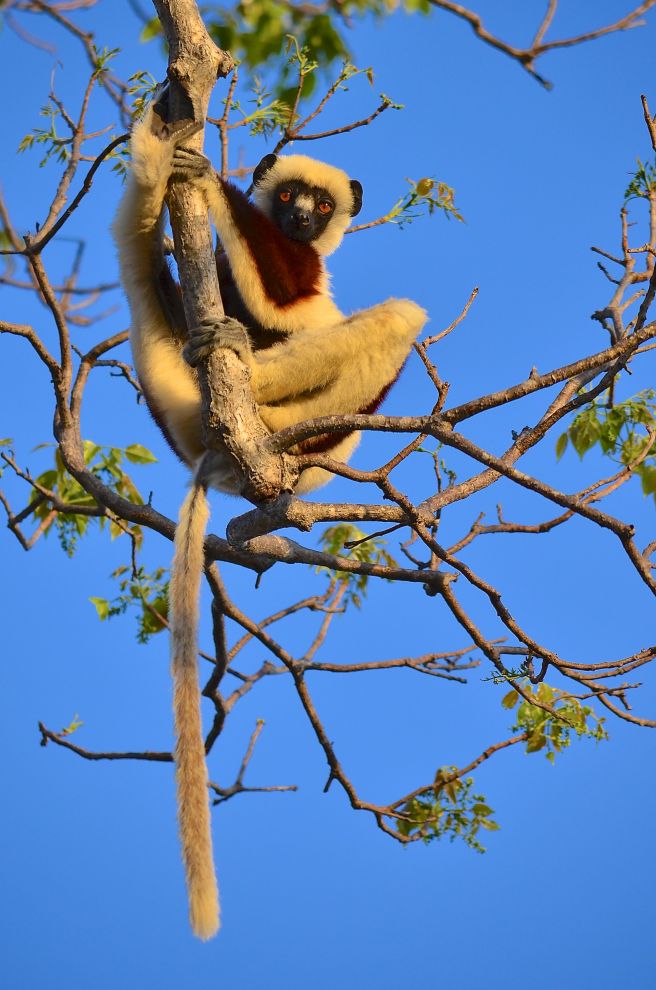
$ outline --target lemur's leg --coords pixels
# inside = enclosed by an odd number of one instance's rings
[[[400,373],[414,341],[426,321],[426,312],[410,301],[393,299],[354,315],[337,326],[320,334],[297,332],[286,342],[254,355],[253,390],[263,422],[273,433],[296,423],[323,416],[375,411]],[[345,436],[333,435],[335,444],[325,450],[333,459],[347,461],[359,442],[360,434],[356,432]],[[296,487],[298,494],[313,490],[331,480],[332,474],[320,468],[310,468],[302,472]]]
[[[426,321],[426,314],[419,306],[407,300],[390,300],[358,313],[321,333],[297,331],[285,341],[254,353],[249,346],[247,333],[239,321],[227,317],[220,321],[207,321],[190,332],[190,340],[182,353],[193,366],[217,348],[226,347],[234,350],[251,369],[251,387],[255,401],[262,407],[263,419],[271,426],[270,420],[285,420],[280,426],[316,416],[361,411],[371,406],[396,379],[408,355],[413,342]]]
[[[310,327],[317,329],[335,324],[343,318],[330,296],[327,277],[321,259],[311,246],[290,242],[274,224],[232,184],[221,180],[205,157],[186,148],[176,148],[173,160],[173,174],[193,182],[203,189],[222,245],[227,255],[233,276],[246,308],[263,327],[286,331],[294,331]]]
[[[135,125],[131,137],[132,166],[112,229],[118,248],[122,277],[129,290],[141,291],[144,280],[152,281],[153,267],[161,261],[161,216],[167,184],[171,171],[173,145],[155,135],[152,129],[155,117],[152,105],[146,112],[143,119]]]
[[[263,408],[262,415],[269,428],[277,428],[282,414],[288,423],[318,416],[367,410],[379,400],[398,376],[416,338],[426,321],[426,312],[410,300],[390,300],[359,312],[335,326],[320,333],[302,332],[292,335],[289,340],[252,355],[252,385],[255,399]]]
[[[176,142],[188,138],[198,125],[189,125],[173,133],[162,122],[151,105],[133,131],[131,139],[132,168],[113,228],[118,250],[122,281],[127,293],[131,312],[131,343],[137,371],[149,409],[180,456],[191,462],[203,452],[200,437],[200,396],[193,372],[182,356],[180,345],[161,302],[157,287],[165,262],[162,252],[162,213]]]

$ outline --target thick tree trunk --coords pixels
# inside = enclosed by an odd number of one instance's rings
[[[228,450],[243,481],[242,494],[254,503],[270,501],[293,484],[287,458],[270,452],[265,444],[269,434],[260,419],[251,393],[249,371],[232,351],[222,349],[210,356],[198,369],[202,397],[204,442],[209,450]],[[233,67],[232,57],[218,48],[207,33],[194,0],[153,0],[169,46],[170,124],[193,120],[204,125],[209,99],[217,77],[225,77]],[[168,202],[186,318],[189,326],[196,326],[206,319],[218,319],[224,314],[217,276],[207,206],[203,194],[188,183],[175,183],[170,190]],[[202,150],[204,134],[203,128],[185,143],[194,150]]]

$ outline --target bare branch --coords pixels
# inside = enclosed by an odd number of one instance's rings
[[[518,48],[492,34],[484,25],[480,16],[462,5],[448,0],[429,0],[433,6],[450,12],[468,23],[480,40],[514,59],[545,88],[552,89],[552,84],[535,70],[535,63],[540,56],[551,50],[570,47],[600,38],[606,35],[641,25],[640,17],[654,6],[656,0],[645,0],[625,16],[610,24],[578,35],[548,42],[543,40],[555,13],[558,0],[549,0],[548,9],[537,31],[530,48]]]
[[[128,751],[120,752],[108,751],[104,752],[87,750],[71,742],[62,732],[56,733],[49,729],[40,721],[38,725],[41,735],[41,745],[45,746],[48,742],[52,742],[75,753],[79,756],[89,761],[112,760],[139,760],[153,762],[173,762],[173,755],[169,752],[143,751]]]

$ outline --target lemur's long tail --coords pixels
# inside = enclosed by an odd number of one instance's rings
[[[182,505],[175,536],[170,593],[170,609],[176,743],[175,750],[176,777],[179,827],[189,900],[191,925],[195,934],[204,940],[213,936],[219,928],[218,892],[213,859],[206,759],[201,720],[197,652],[200,583],[204,565],[203,546],[209,511],[205,485],[196,477]]]

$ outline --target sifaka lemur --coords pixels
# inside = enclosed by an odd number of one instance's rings
[[[412,301],[392,299],[347,317],[336,308],[323,258],[335,251],[362,203],[362,186],[339,169],[302,155],[267,155],[253,172],[253,203],[233,184],[222,179],[204,156],[180,146],[190,129],[172,134],[161,119],[162,102],[151,104],[131,136],[132,168],[113,228],[119,252],[121,275],[131,309],[131,344],[137,373],[148,408],[175,452],[194,472],[194,482],[183,505],[176,534],[170,597],[176,733],[175,756],[180,828],[193,931],[207,939],[219,928],[218,897],[212,855],[209,803],[197,667],[198,600],[203,564],[203,541],[208,514],[206,485],[237,494],[241,483],[229,457],[215,459],[212,473],[199,481],[195,475],[205,452],[202,441],[201,402],[195,366],[215,348],[231,348],[250,369],[252,393],[264,425],[273,432],[323,415],[375,412],[395,381],[426,318],[425,312]],[[170,179],[195,182],[204,192],[220,244],[216,267],[226,316],[198,327],[186,327],[179,291],[166,262],[163,247],[164,201]],[[295,445],[289,453],[327,453],[344,462],[358,445],[358,432],[318,436]],[[303,469],[294,490],[302,494],[325,483],[332,476],[323,469]]]

